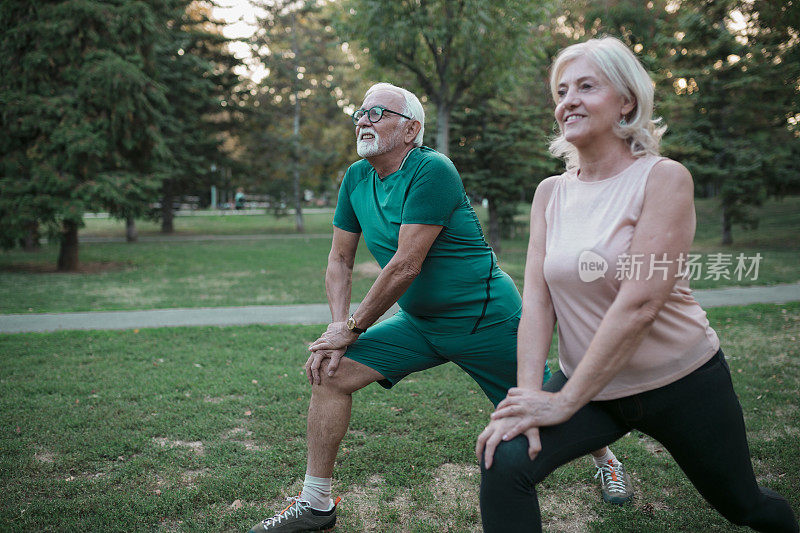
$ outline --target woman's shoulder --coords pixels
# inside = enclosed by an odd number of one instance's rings
[[[654,187],[661,188],[663,187],[668,188],[686,186],[693,186],[692,176],[688,169],[684,165],[677,161],[665,157],[661,157],[656,160],[649,173],[647,186],[650,188]]]
[[[558,182],[564,179],[566,175],[566,173],[563,174],[550,176],[544,179],[537,185],[536,192],[537,195],[541,194],[549,196],[550,194],[556,186]]]

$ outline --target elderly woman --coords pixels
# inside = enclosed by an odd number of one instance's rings
[[[751,464],[742,414],[718,338],[680,273],[682,260],[688,252],[695,232],[692,177],[682,164],[659,156],[660,138],[664,130],[653,117],[653,82],[631,51],[616,38],[601,38],[573,45],[559,53],[552,68],[550,82],[560,134],[550,146],[553,154],[566,159],[566,173],[545,179],[536,190],[532,208],[521,321],[518,333],[518,387],[510,390],[477,440],[476,452],[482,461],[481,508],[484,530],[490,532],[541,531],[541,522],[535,486],[560,465],[618,439],[635,428],[662,442],[703,497],[730,521],[761,531],[798,532],[798,524],[789,505],[780,495],[757,485]],[[558,327],[560,370],[541,388],[543,370],[555,323]]]

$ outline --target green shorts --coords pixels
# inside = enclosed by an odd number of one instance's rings
[[[506,397],[508,389],[516,385],[516,347],[519,316],[473,333],[443,334],[424,332],[411,323],[407,315],[401,310],[390,318],[373,326],[348,348],[345,356],[378,371],[386,378],[378,383],[388,389],[410,374],[452,361],[460,367],[474,379],[495,406]],[[548,380],[551,374],[546,364],[544,381]]]

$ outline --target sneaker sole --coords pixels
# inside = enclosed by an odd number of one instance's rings
[[[633,500],[634,496],[635,495],[631,495],[626,497],[608,497],[603,493],[603,500],[607,503],[615,505],[623,505]]]

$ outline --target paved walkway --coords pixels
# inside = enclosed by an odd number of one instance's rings
[[[121,329],[182,326],[224,326],[258,324],[327,324],[330,316],[328,306],[324,303],[323,304],[291,305],[172,309],[129,311],[0,315],[0,333],[43,332],[62,330]],[[737,287],[694,291],[695,296],[703,307],[731,306],[747,305],[757,303],[783,303],[800,300],[800,283],[755,287]],[[396,307],[387,311],[386,317],[395,311]],[[353,309],[358,306],[354,302]]]

